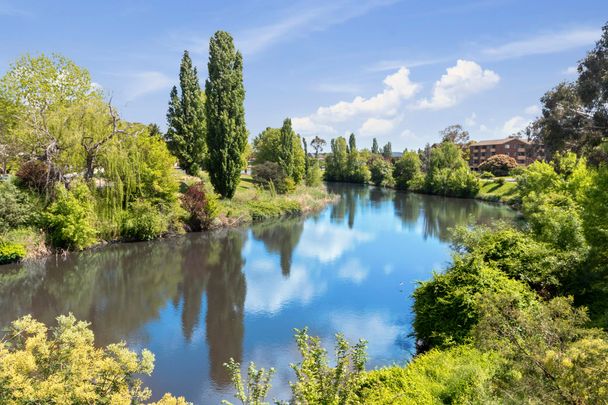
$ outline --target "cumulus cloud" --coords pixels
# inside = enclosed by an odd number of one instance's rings
[[[341,257],[345,252],[355,249],[359,244],[373,240],[375,235],[355,230],[349,230],[342,227],[324,223],[306,223],[304,228],[303,235],[298,246],[298,251],[302,256],[316,258],[319,262],[324,263],[332,262]]]
[[[373,117],[366,120],[359,129],[359,133],[363,136],[370,136],[383,135],[388,133],[392,131],[395,127],[397,123],[397,120],[389,119],[373,118]]]
[[[356,284],[361,284],[367,277],[369,273],[369,267],[363,266],[359,259],[354,258],[349,260],[338,269],[338,276],[343,279],[348,280]]]
[[[530,124],[531,120],[518,115],[511,118],[505,122],[503,126],[502,131],[505,135],[511,135],[516,133],[526,128]]]
[[[500,80],[499,75],[492,70],[484,69],[476,62],[459,59],[455,66],[448,68],[445,74],[435,83],[431,99],[424,99],[418,102],[417,107],[423,109],[432,109],[436,110],[450,107],[455,105],[468,96],[477,93],[490,89],[496,86]]]
[[[571,66],[562,71],[563,74],[570,75],[575,75],[578,73],[578,69],[577,66]]]
[[[395,116],[405,100],[412,98],[421,88],[420,84],[412,82],[409,77],[410,71],[403,66],[396,73],[386,76],[383,81],[385,88],[382,92],[368,98],[357,96],[351,101],[342,101],[330,106],[319,107],[315,113],[306,117],[296,117],[292,121],[295,130],[304,134],[312,134],[321,130],[333,129],[332,125],[345,122],[354,118],[374,118],[379,120],[383,117]],[[368,128],[375,124],[382,124],[387,128],[387,123],[372,121],[368,124]]]

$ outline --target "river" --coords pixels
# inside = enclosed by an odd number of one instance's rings
[[[289,398],[289,380],[295,377],[288,364],[299,359],[293,336],[293,328],[309,327],[310,334],[320,336],[331,350],[334,333],[342,332],[353,342],[360,337],[368,340],[369,368],[395,363],[404,365],[415,350],[411,335],[411,295],[417,281],[430,279],[433,270],[440,271],[450,262],[449,228],[468,223],[491,223],[498,220],[513,220],[516,213],[507,208],[478,201],[403,193],[378,188],[330,183],[330,190],[342,196],[338,202],[315,215],[260,224],[245,228],[193,234],[145,243],[117,244],[64,257],[54,257],[43,262],[0,267],[0,327],[27,313],[49,324],[57,315],[72,312],[77,318],[91,321],[98,345],[124,340],[134,349],[148,348],[156,354],[156,367],[153,375],[144,379],[157,400],[165,392],[181,395],[198,404],[216,404],[222,399],[233,400],[229,376],[222,364],[232,357],[244,364],[253,361],[259,366],[277,368],[270,397]]]

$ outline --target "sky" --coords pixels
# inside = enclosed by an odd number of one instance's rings
[[[501,138],[521,130],[540,113],[540,97],[557,83],[576,79],[576,64],[595,45],[608,18],[608,3],[604,0],[455,0],[451,1],[361,0],[330,0],[164,1],[156,0],[54,1],[0,0],[0,75],[22,54],[61,53],[89,70],[94,84],[101,86],[126,120],[158,124],[165,129],[167,104],[171,87],[178,82],[179,63],[184,50],[189,50],[203,86],[206,79],[209,37],[218,29],[230,32],[244,57],[245,106],[247,127],[252,138],[268,126],[280,127],[285,117],[291,117],[295,131],[308,138],[318,135],[326,139],[355,132],[359,147],[370,147],[375,136],[381,145],[391,141],[394,150],[413,149],[440,140],[439,131],[452,124],[462,124],[474,140]]]

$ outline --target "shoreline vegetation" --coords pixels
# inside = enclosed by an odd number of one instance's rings
[[[525,222],[518,227],[509,224],[456,228],[452,234],[453,261],[428,280],[419,282],[413,294],[413,331],[416,341],[416,356],[407,364],[365,371],[366,341],[352,345],[338,333],[332,361],[319,337],[309,336],[305,328],[294,335],[302,360],[292,365],[295,375],[288,404],[430,404],[443,403],[534,404],[545,403],[591,405],[608,403],[608,161],[608,23],[595,46],[578,64],[576,81],[558,84],[541,98],[542,113],[528,128],[529,135],[543,145],[549,158],[510,172],[517,183],[502,178],[507,167],[488,168],[495,173],[473,174],[466,163],[468,133],[457,125],[442,131],[442,142],[419,151],[407,151],[394,163],[390,142],[381,149],[374,139],[371,150],[357,150],[355,135],[333,139],[325,163],[325,180],[381,185],[445,196],[486,198],[519,203]],[[2,181],[3,232],[15,232],[42,223],[53,246],[77,250],[90,246],[101,234],[144,241],[184,225],[191,230],[208,229],[222,212],[224,222],[264,219],[312,206],[323,195],[301,196],[303,184],[317,188],[322,180],[318,154],[326,142],[317,137],[309,144],[316,150],[312,157],[287,118],[281,128],[268,128],[253,140],[254,164],[252,178],[263,190],[263,197],[256,197],[248,178],[240,182],[240,173],[249,157],[243,107],[242,58],[228,33],[218,32],[210,40],[209,77],[202,92],[187,52],[180,69],[180,90],[171,90],[168,134],[160,134],[158,126],[119,122],[114,110],[92,93],[89,74],[65,58],[23,57],[2,80],[2,124],[12,141],[0,140],[11,150],[4,164],[20,178],[20,185]],[[149,352],[134,353],[123,343],[96,349],[88,324],[63,315],[51,329],[27,316],[14,321],[0,344],[0,403],[73,402],[143,403],[152,395],[137,376],[152,373],[154,356]],[[227,363],[238,400],[246,405],[265,404],[274,370],[259,369],[252,363],[245,370],[232,359]],[[0,253],[10,259],[23,255],[23,247],[2,241]],[[175,179],[173,169],[176,159],[191,177],[182,185]],[[161,404],[184,404],[186,400],[166,394]],[[209,181],[196,176],[203,168],[211,174]]]

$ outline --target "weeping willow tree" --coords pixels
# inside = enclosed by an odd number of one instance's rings
[[[99,158],[100,168],[100,177],[98,182],[99,204],[99,215],[106,228],[101,231],[113,237],[118,236],[121,222],[124,214],[128,209],[130,204],[137,199],[143,199],[149,201],[161,211],[167,212],[176,208],[179,184],[173,171],[176,160],[169,152],[165,142],[158,136],[150,134],[148,128],[142,125],[131,125],[128,130],[110,141]]]

